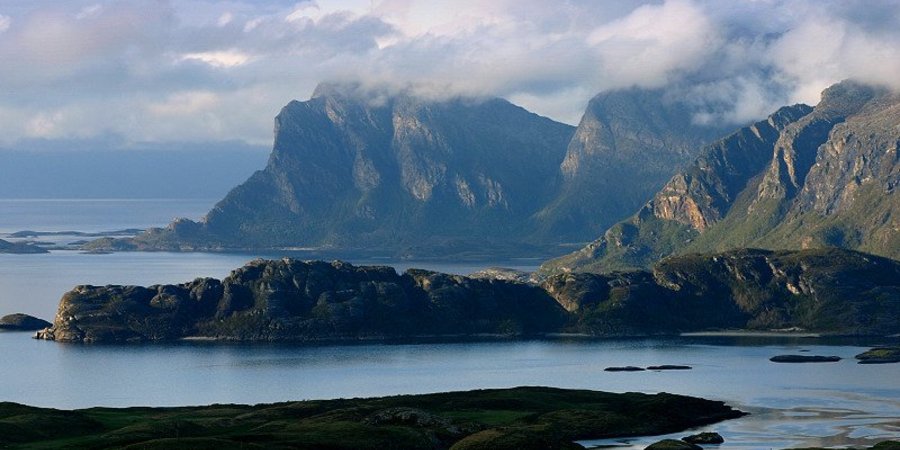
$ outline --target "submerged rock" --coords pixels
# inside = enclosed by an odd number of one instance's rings
[[[655,366],[651,366],[647,367],[647,370],[655,371],[676,370],[691,370],[692,368],[691,366],[683,365],[659,365]]]
[[[841,358],[837,356],[802,355],[778,355],[770,358],[770,361],[778,363],[814,363],[833,362],[837,362],[841,360]]]
[[[604,368],[604,371],[611,372],[631,372],[644,371],[647,370],[641,367],[631,366],[615,366],[611,367]]]

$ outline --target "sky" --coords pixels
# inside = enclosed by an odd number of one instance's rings
[[[801,102],[815,105],[822,89],[847,77],[900,89],[900,1],[755,0],[737,1],[667,0],[663,1],[429,0],[186,1],[180,0],[68,1],[3,0],[0,4],[0,147],[38,140],[104,140],[151,143],[225,141],[271,145],[274,115],[291,99],[307,100],[319,82],[351,82],[380,92],[401,90],[437,100],[454,96],[498,96],[556,120],[576,125],[589,99],[603,90],[637,87],[670,89],[697,104],[697,122],[722,121],[738,124],[763,117],[781,105]]]

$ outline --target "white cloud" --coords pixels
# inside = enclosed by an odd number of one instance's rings
[[[229,68],[239,66],[245,64],[251,59],[250,55],[232,49],[231,50],[214,51],[182,54],[178,59],[181,61],[199,61],[218,68]]]
[[[222,27],[223,27],[229,24],[233,21],[234,17],[232,13],[230,12],[224,12],[219,17],[216,22],[217,26]]]
[[[11,140],[26,136],[88,136],[99,133],[114,133],[139,140],[204,139],[241,139],[257,143],[271,140],[271,118],[291,99],[305,99],[319,81],[353,81],[382,93],[403,88],[435,99],[461,94],[504,96],[538,113],[575,124],[589,98],[600,91],[634,85],[667,88],[697,103],[696,120],[742,122],[762,116],[785,103],[799,101],[815,103],[822,88],[848,77],[900,87],[900,9],[893,0],[780,0],[750,1],[684,0],[599,2],[527,0],[335,0],[318,2],[175,0],[160,2],[152,0],[45,2],[7,0],[0,16],[0,60],[17,62],[0,65],[0,83],[6,93],[0,100],[0,137]]]

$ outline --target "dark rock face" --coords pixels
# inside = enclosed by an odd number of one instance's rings
[[[26,314],[17,313],[4,316],[0,319],[0,330],[21,331],[36,331],[51,326],[52,324],[46,321]]]
[[[743,129],[706,148],[693,164],[676,175],[632,217],[611,227],[598,239],[580,251],[545,264],[544,273],[564,271],[603,271],[626,268],[645,267],[668,255],[715,251],[745,247],[788,249],[840,247],[860,250],[894,258],[900,257],[900,196],[896,187],[900,185],[900,127],[900,95],[846,80],[824,91],[821,102],[814,108],[801,105],[783,108],[765,120]]]
[[[0,253],[23,254],[38,254],[49,253],[49,251],[37,245],[20,242],[11,242],[1,239],[0,240]]]
[[[791,251],[748,250],[671,258],[658,264],[652,271],[608,274],[564,274],[551,277],[540,286],[494,279],[485,280],[412,269],[399,276],[392,268],[285,259],[274,261],[256,260],[234,271],[225,280],[199,279],[184,284],[155,286],[79,286],[63,296],[53,326],[37,333],[39,338],[75,342],[172,340],[187,337],[253,341],[305,341],[487,334],[512,336],[556,332],[575,332],[596,335],[648,335],[719,329],[772,329],[797,328],[828,334],[861,335],[887,335],[900,332],[900,262],[843,249]]]
[[[838,362],[842,359],[837,356],[802,355],[778,355],[770,358],[770,361],[778,363],[813,363],[834,362]]]
[[[574,273],[551,276],[541,285],[567,310],[574,313],[577,329],[582,332],[601,335],[635,335],[721,329],[748,329],[763,330],[796,328],[829,334],[865,335],[890,335],[900,330],[900,262],[848,250],[829,249],[795,251],[740,250],[727,253],[673,257],[660,262],[651,271],[605,274]]]
[[[285,259],[276,261],[258,260],[234,271],[222,281],[205,278],[178,285],[140,286],[78,286],[62,298],[53,326],[38,333],[39,338],[70,342],[133,341],[155,341],[197,336],[219,339],[259,341],[313,340],[406,337],[421,335],[468,335],[481,333],[515,335],[553,331],[561,328],[566,319],[564,310],[540,288],[518,283],[474,279],[413,269],[400,276],[390,267],[358,267],[340,262],[307,262]]]

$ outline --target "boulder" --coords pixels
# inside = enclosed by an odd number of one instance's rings
[[[713,432],[704,432],[692,435],[682,438],[683,441],[692,444],[721,444],[725,442],[724,438],[720,434]]]
[[[679,440],[671,439],[667,439],[656,442],[645,448],[645,450],[701,450],[702,448],[700,446]]]

